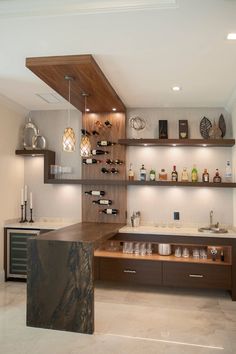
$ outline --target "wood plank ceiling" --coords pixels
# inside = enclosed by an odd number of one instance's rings
[[[89,94],[87,101],[87,106],[91,112],[99,113],[104,112],[111,112],[114,107],[117,112],[125,112],[126,109],[123,103],[111,85],[94,59],[91,55],[72,55],[70,56],[62,56],[42,57],[26,58],[26,67],[32,71],[36,75],[54,90],[68,101],[68,82],[65,78],[65,76],[70,76],[75,79],[71,82],[71,104],[83,113],[85,109],[85,101],[82,95],[83,92]]]

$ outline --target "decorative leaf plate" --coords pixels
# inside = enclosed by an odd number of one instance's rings
[[[200,122],[200,132],[201,136],[205,139],[208,139],[209,137],[209,131],[212,126],[212,125],[209,119],[205,117],[204,116]]]

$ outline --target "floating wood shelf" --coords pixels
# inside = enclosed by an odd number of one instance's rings
[[[207,183],[199,182],[183,182],[161,181],[140,181],[116,180],[84,179],[49,179],[45,181],[45,183],[54,184],[71,184],[94,185],[125,185],[130,186],[128,185],[147,186],[167,186],[190,187],[204,187],[209,188],[207,187],[222,188],[236,188],[236,183],[231,183],[227,182],[221,183],[215,183],[211,182]]]
[[[235,145],[235,139],[120,139],[119,138],[118,143],[122,145],[133,146],[177,146],[198,147],[231,147]]]
[[[43,156],[44,158],[44,183],[48,183],[46,181],[51,178],[50,171],[50,165],[54,165],[55,163],[55,152],[50,150],[38,150],[34,149],[36,150],[16,150],[14,154],[26,157],[32,157]]]
[[[92,113],[111,112],[114,107],[117,112],[125,112],[126,108],[94,59],[91,55],[70,55],[68,56],[36,57],[30,58],[26,58],[26,67],[29,69],[50,87],[67,100],[68,100],[68,81],[65,80],[65,76],[70,76],[74,79],[71,83],[71,104],[83,113],[85,108],[84,97],[80,94],[83,92],[88,93],[87,106]]]

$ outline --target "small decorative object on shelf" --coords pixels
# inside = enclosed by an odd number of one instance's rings
[[[167,172],[166,173],[165,169],[161,169],[161,172],[159,174],[159,180],[162,181],[167,181],[168,177]]]
[[[220,139],[222,136],[222,132],[216,123],[214,119],[214,121],[212,126],[209,130],[209,137],[212,139]]]
[[[216,168],[215,176],[213,178],[213,182],[216,183],[221,183],[221,178],[219,174],[219,170],[217,169]]]
[[[159,120],[159,139],[168,139],[168,121],[166,120]]]
[[[104,126],[110,128],[112,127],[112,123],[108,120],[107,120],[104,122]]]
[[[205,139],[209,139],[209,131],[212,127],[212,125],[210,121],[207,117],[203,117],[201,121],[200,122],[200,132],[201,136]]]
[[[132,168],[132,163],[130,163],[130,167],[128,171],[128,179],[129,181],[133,181],[134,179],[134,172]]]
[[[86,165],[93,164],[98,164],[102,162],[103,161],[99,160],[93,158],[89,158],[87,159],[83,159],[82,162],[84,164],[88,164]]]
[[[149,177],[150,181],[155,181],[156,179],[156,173],[154,169],[151,169],[149,173]]]
[[[101,150],[95,149],[92,150],[92,155],[97,155],[110,154],[108,153],[110,152]]]
[[[138,116],[134,116],[136,117],[131,117],[129,120],[129,124],[131,128],[137,131],[141,131],[145,129],[146,125],[146,121],[142,118]]]
[[[111,146],[117,144],[114,142],[112,142],[104,140],[102,141],[98,141],[97,144],[98,147],[105,146]]]
[[[174,164],[173,169],[173,170],[171,174],[171,180],[175,182],[179,181],[178,180],[178,172],[176,171],[176,167]]]
[[[146,181],[146,170],[144,166],[144,165],[143,163],[140,169],[140,179],[139,177],[140,181]]]
[[[196,166],[197,165],[193,165],[193,167],[191,173],[191,181],[194,182],[198,182],[198,172]]]
[[[232,171],[230,162],[229,159],[226,163],[225,174],[225,182],[232,182]]]
[[[112,215],[110,214],[117,215],[118,213],[118,209],[114,209],[108,208],[106,209],[100,210],[99,213],[103,213],[105,214]]]
[[[221,131],[222,132],[221,135],[222,139],[225,135],[226,133],[226,125],[225,120],[223,114],[221,114],[219,118],[219,120],[218,124]]]
[[[112,201],[111,200],[103,199],[99,199],[97,200],[93,200],[92,202],[93,204],[106,205],[111,205],[112,203]]]
[[[211,252],[212,257],[212,261],[216,261],[217,254],[218,252],[216,248],[211,248],[210,252]]]
[[[27,122],[24,127],[24,132],[23,145],[24,149],[29,150],[33,148],[32,144],[33,140],[32,142],[34,136],[37,136],[38,132],[38,129],[34,123],[32,122],[31,117],[29,117]]]
[[[104,196],[105,195],[105,191],[96,191],[92,190],[91,191],[87,191],[83,192],[87,195],[98,196]]]
[[[209,174],[206,168],[205,168],[203,173],[202,176],[202,182],[206,182],[204,183],[209,182],[210,178],[209,179]]]
[[[35,134],[34,136],[33,134],[32,141],[32,149],[35,149],[42,150],[46,149],[46,141],[45,137],[40,134],[38,129],[36,136]]]
[[[186,120],[179,120],[179,138],[182,139],[187,139],[188,137],[188,121]]]
[[[184,182],[188,182],[189,180],[189,176],[187,170],[186,166],[185,168],[184,166],[181,176],[181,181]]]

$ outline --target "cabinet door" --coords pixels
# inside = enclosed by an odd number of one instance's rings
[[[185,264],[181,263],[163,262],[163,285],[173,286],[205,288],[231,289],[231,266],[218,265],[196,264],[190,264],[192,263]]]
[[[162,262],[149,261],[139,260],[128,260],[113,258],[100,258],[99,277],[100,280],[113,281],[133,283],[138,284],[161,285],[162,281]]]

